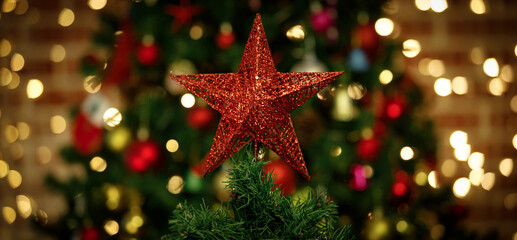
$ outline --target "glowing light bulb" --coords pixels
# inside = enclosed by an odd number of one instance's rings
[[[402,148],[400,152],[400,156],[402,159],[407,161],[408,160],[412,159],[414,156],[414,152],[411,147],[406,146]]]

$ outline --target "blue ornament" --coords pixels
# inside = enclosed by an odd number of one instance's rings
[[[365,53],[362,49],[356,48],[350,52],[349,59],[349,64],[352,71],[359,72],[365,72],[370,68],[370,64]]]

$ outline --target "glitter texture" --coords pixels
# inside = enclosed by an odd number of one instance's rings
[[[339,76],[343,72],[306,73],[281,73],[276,71],[263,27],[261,17],[257,14],[237,73],[213,74],[171,75],[172,79],[177,81],[198,96],[206,101],[211,107],[220,112],[222,116],[207,161],[203,176],[213,170],[243,146],[251,141],[260,142],[283,158],[289,164],[307,179],[310,179],[290,117],[291,112]]]

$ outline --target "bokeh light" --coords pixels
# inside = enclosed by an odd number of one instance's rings
[[[58,44],[55,44],[51,47],[50,52],[50,60],[53,62],[59,62],[63,61],[66,55],[66,51],[64,47],[62,45]]]
[[[466,78],[462,76],[458,76],[452,79],[452,88],[453,92],[459,95],[463,95],[467,93],[468,91],[468,83]]]
[[[477,169],[481,169],[483,166],[485,159],[484,154],[479,152],[474,152],[469,156],[468,160],[468,164],[470,168],[474,170]]]
[[[385,85],[389,83],[393,80],[393,74],[390,70],[384,69],[379,75],[379,81],[383,84]]]
[[[166,144],[166,148],[169,152],[173,153],[177,151],[179,149],[179,145],[178,141],[174,139],[169,139],[171,140],[168,140]]]
[[[29,99],[35,99],[37,98],[43,93],[44,87],[41,81],[37,79],[32,79],[30,80],[29,80],[27,85],[26,92]]]
[[[517,134],[515,134],[512,140],[512,143],[515,149],[517,149]]]
[[[105,7],[105,6],[107,2],[107,0],[88,0],[88,6],[93,10],[99,10]]]
[[[18,87],[20,82],[20,78],[18,74],[19,73],[13,72],[11,74],[11,80],[7,87],[9,88],[7,89],[14,89]]]
[[[167,185],[167,189],[170,193],[175,194],[179,194],[182,190],[184,186],[184,182],[183,178],[177,175],[175,175],[170,178]]]
[[[499,65],[496,59],[494,58],[489,58],[485,60],[483,64],[483,69],[486,75],[490,76],[491,77],[497,77],[499,74]]]
[[[199,40],[203,35],[203,29],[200,25],[195,24],[190,28],[189,35],[193,40]]]
[[[3,160],[0,159],[0,178],[2,178],[6,177],[9,172],[9,167],[8,163]]]
[[[16,217],[16,213],[14,209],[10,207],[6,206],[2,208],[2,215],[4,219],[8,224],[12,224],[15,221]]]
[[[429,185],[433,188],[438,188],[438,186],[437,175],[435,171],[431,171],[428,176],[428,181]]]
[[[46,164],[51,161],[52,155],[52,151],[46,146],[39,146],[37,149],[36,154],[37,152],[37,159],[40,164]]]
[[[112,220],[108,220],[104,225],[104,229],[111,237],[119,232],[119,225],[116,221]]]
[[[469,158],[471,151],[471,146],[468,144],[464,144],[460,146],[456,148],[455,147],[454,154],[456,159],[460,161],[467,161],[468,157]]]
[[[421,47],[419,42],[417,40],[411,39],[409,39],[403,42],[403,48],[402,52],[406,57],[411,58],[416,57],[419,53],[421,51]]]
[[[422,171],[419,172],[414,175],[414,179],[415,183],[420,186],[424,186],[426,185],[428,181],[428,177],[426,173]]]
[[[453,188],[453,192],[456,197],[461,198],[465,197],[468,193],[470,189],[471,185],[469,179],[463,177],[458,179],[454,182]]]
[[[512,66],[508,64],[505,64],[501,69],[500,78],[504,81],[508,83],[514,82],[513,81],[513,76],[514,78],[513,70]]]
[[[429,68],[429,64],[431,60],[430,58],[422,58],[418,63],[418,71],[424,76],[428,76],[430,75]]]
[[[366,92],[366,88],[364,88],[361,84],[356,82],[353,82],[348,86],[347,91],[348,96],[352,99],[357,100],[361,99],[365,94]]]
[[[468,135],[467,133],[463,131],[457,130],[452,133],[449,140],[450,143],[453,148],[458,148],[466,144],[467,144],[468,139]]]
[[[430,75],[434,77],[438,77],[442,76],[445,72],[445,67],[444,62],[438,59],[433,59],[429,61],[428,67],[428,71]]]
[[[20,173],[18,171],[14,170],[10,170],[7,176],[7,181],[11,188],[15,189],[19,187],[21,185],[22,181],[22,177]]]
[[[14,53],[11,58],[11,70],[14,71],[20,71],[24,66],[25,62],[24,58],[21,54],[17,53]]]
[[[375,29],[378,34],[382,36],[386,36],[390,35],[393,31],[394,29],[394,25],[393,21],[387,18],[379,18],[375,23]]]
[[[90,167],[93,171],[100,172],[104,172],[107,167],[107,163],[103,158],[96,156],[90,160]]]
[[[29,137],[30,133],[30,128],[28,124],[24,122],[18,122],[17,125],[17,127],[19,135],[19,139],[21,140],[25,140]]]
[[[483,64],[485,58],[485,54],[483,49],[480,47],[474,47],[471,51],[470,55],[471,61],[475,64],[479,65]]]
[[[296,41],[303,40],[305,37],[305,32],[302,26],[300,25],[296,25],[292,27],[288,29],[288,30],[286,33],[286,37],[291,40]]]
[[[517,206],[517,193],[511,193],[507,195],[506,195],[503,201],[504,205],[507,210],[512,210],[516,208]]]
[[[8,56],[12,49],[11,43],[6,39],[2,39],[0,42],[0,57],[4,57]]]
[[[12,143],[18,140],[19,136],[19,132],[17,128],[15,126],[11,125],[7,125],[5,128],[4,132],[6,139],[8,143]]]
[[[6,86],[10,84],[12,79],[12,72],[8,69],[4,67],[3,67],[1,68],[0,69],[0,86]]]
[[[64,8],[60,13],[58,17],[58,24],[64,27],[67,27],[71,25],[74,21],[75,17],[74,13],[71,9],[65,8]]]
[[[111,107],[106,110],[103,115],[103,119],[106,125],[110,127],[114,127],[118,125],[122,120],[122,115],[119,110],[113,107]]]
[[[400,152],[400,156],[402,159],[407,161],[408,160],[412,159],[414,156],[414,152],[411,147],[406,146],[402,148]]]
[[[502,175],[507,177],[512,173],[513,169],[513,160],[510,158],[506,158],[502,160],[501,161],[499,165],[499,169]]]
[[[441,166],[441,170],[442,174],[446,177],[451,177],[455,175],[457,169],[457,165],[456,161],[449,159],[448,159],[444,161]]]
[[[60,134],[64,132],[66,129],[66,125],[67,127],[66,121],[64,117],[60,115],[55,115],[50,118],[50,129],[52,133],[56,134]]]
[[[83,89],[89,93],[94,93],[98,92],[101,88],[102,84],[100,80],[100,79],[97,78],[97,76],[91,75],[85,78],[83,82]]]
[[[507,88],[507,84],[499,78],[493,78],[488,84],[488,89],[491,94],[495,96],[500,96],[505,92]]]
[[[16,0],[4,0],[2,6],[2,12],[3,12],[7,13],[13,11],[15,9],[16,5]]]
[[[415,5],[418,9],[422,11],[426,11],[430,9],[431,8],[430,1],[431,0],[415,0]]]
[[[470,5],[470,9],[471,9],[473,13],[478,14],[482,14],[486,13],[486,8],[485,4],[483,0],[471,0]]]
[[[434,89],[437,95],[442,96],[447,96],[451,94],[452,92],[452,84],[450,80],[445,78],[440,78],[436,80],[434,84]]]
[[[31,215],[32,211],[31,201],[30,200],[27,196],[23,195],[17,195],[16,198],[16,203],[18,210],[19,213],[22,218],[27,218]]]
[[[482,169],[473,169],[469,174],[469,179],[472,185],[475,186],[479,186],[481,183],[482,178],[484,174],[484,170]]]
[[[489,173],[484,174],[481,181],[481,185],[485,190],[490,191],[494,185],[495,183],[495,174],[491,172],[487,172]]]
[[[431,0],[430,3],[430,8],[434,11],[438,13],[440,13],[444,11],[448,8],[448,5],[446,0]]]
[[[181,102],[182,106],[186,108],[190,108],[194,106],[195,104],[195,98],[192,94],[188,93],[185,93],[181,98]]]
[[[511,110],[515,113],[517,113],[517,95],[515,95],[511,98],[510,102],[510,106]]]

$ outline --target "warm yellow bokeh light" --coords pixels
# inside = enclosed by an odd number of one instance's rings
[[[13,11],[15,9],[16,5],[16,0],[4,0],[2,6],[2,12],[3,12],[7,13]]]
[[[496,59],[494,58],[489,58],[485,60],[483,64],[483,67],[485,74],[491,77],[497,77],[499,74],[499,65]]]
[[[184,181],[182,177],[175,175],[170,178],[167,185],[167,189],[170,193],[175,194],[179,194],[182,190],[184,186]]]
[[[100,80],[95,76],[94,75],[90,75],[85,78],[83,82],[83,89],[89,93],[94,93],[98,92],[101,88],[102,84]]]
[[[88,6],[93,10],[99,10],[105,7],[105,6],[107,2],[107,0],[88,0]]]
[[[14,11],[14,13],[18,15],[22,15],[26,13],[29,7],[29,5],[28,0],[18,0],[17,3],[17,5]]]
[[[118,125],[122,120],[122,115],[118,109],[111,107],[106,110],[103,115],[103,119],[106,125],[110,127],[114,127]]]
[[[445,72],[445,66],[442,60],[434,59],[429,61],[428,68],[429,75],[436,77],[442,76]]]
[[[485,57],[484,50],[480,47],[474,47],[471,51],[470,55],[471,61],[475,64],[479,65],[483,64]]]
[[[508,83],[514,82],[513,81],[513,76],[514,78],[513,70],[512,66],[509,64],[505,64],[501,69],[500,78],[504,81]]]
[[[305,37],[305,33],[304,28],[300,25],[296,25],[292,27],[286,32],[286,37],[291,40],[295,41],[299,41],[304,39]]]
[[[10,207],[3,207],[2,210],[2,214],[4,219],[8,224],[12,224],[15,221],[16,217],[16,213],[14,209]]]
[[[437,178],[436,174],[437,175],[435,171],[431,171],[428,176],[428,181],[429,185],[433,188],[438,188],[438,183]]]
[[[366,93],[366,88],[363,87],[360,83],[356,82],[352,82],[347,88],[347,92],[348,96],[352,99],[357,100],[361,99]]]
[[[66,53],[65,49],[62,45],[58,44],[55,44],[51,47],[50,52],[50,57],[49,57],[52,62],[59,62],[63,61],[66,55]]]
[[[493,78],[488,84],[488,89],[491,94],[495,96],[500,96],[506,91],[507,87],[507,83],[503,81],[499,78]]]
[[[21,185],[22,181],[22,177],[20,173],[18,171],[14,170],[10,170],[7,177],[7,181],[11,188],[15,189],[19,187]]]
[[[173,153],[177,151],[179,149],[179,145],[178,141],[174,139],[169,139],[171,140],[168,140],[166,144],[166,148],[169,152]]]
[[[193,40],[199,40],[203,35],[203,28],[199,25],[195,24],[190,28],[189,35]]]
[[[30,128],[28,124],[24,122],[18,122],[17,125],[17,127],[19,135],[19,139],[21,140],[25,140],[29,137],[30,133]]]
[[[0,69],[0,86],[6,86],[10,84],[12,80],[12,72],[8,69],[4,67],[3,67],[1,68]]]
[[[16,198],[16,203],[18,210],[19,213],[22,218],[27,218],[31,215],[32,211],[31,201],[30,200],[27,196],[23,195],[17,195]]]
[[[455,156],[457,160],[462,161],[467,161],[468,157],[469,158],[471,151],[471,146],[468,144],[464,144],[460,146],[455,148],[454,153]]]
[[[517,56],[517,45],[516,43],[514,50],[515,55]]]
[[[67,123],[66,125],[66,121],[64,117],[59,115],[55,115],[50,118],[50,128],[51,132],[55,134],[59,134],[63,133],[66,129]]]
[[[24,58],[21,54],[17,53],[14,53],[11,58],[11,70],[14,71],[20,71],[24,66],[25,62]]]
[[[400,152],[400,156],[402,159],[407,161],[408,160],[412,159],[414,156],[414,152],[411,147],[406,146],[402,148]]]
[[[389,83],[393,80],[393,74],[390,70],[384,69],[379,75],[379,81],[383,84],[385,85]]]
[[[373,168],[369,165],[364,165],[364,167],[365,177],[369,179],[370,178],[373,176],[374,172]]]
[[[484,154],[479,152],[472,152],[468,159],[468,164],[471,169],[481,169],[483,166],[485,159]]]
[[[451,94],[452,92],[452,84],[450,80],[445,78],[440,78],[436,80],[434,85],[434,89],[437,95],[442,96],[447,96]]]
[[[517,113],[517,95],[515,95],[511,98],[510,102],[510,106],[511,110],[515,113]]]
[[[103,190],[106,196],[106,207],[111,210],[114,210],[118,208],[119,206],[122,194],[119,188],[119,187],[112,185],[107,185],[105,186],[104,186]]]
[[[27,86],[26,91],[28,98],[33,99],[38,98],[43,92],[44,88],[43,84],[40,80],[36,79],[31,79],[30,81],[29,79]]]
[[[75,16],[74,12],[70,9],[66,8],[64,8],[60,13],[58,17],[58,24],[64,27],[70,26],[74,21],[75,17]]]
[[[103,158],[96,156],[90,160],[90,167],[93,171],[100,172],[104,172],[107,167],[107,163]]]
[[[492,188],[495,182],[495,174],[491,172],[487,172],[489,173],[484,174],[482,178],[481,183],[482,188],[488,191],[490,191]]]
[[[479,186],[481,183],[482,178],[484,174],[484,170],[482,169],[473,169],[475,170],[471,170],[471,172],[469,174],[469,179],[472,185],[475,186]]]
[[[453,192],[456,197],[461,198],[465,197],[468,193],[470,189],[471,185],[469,179],[463,177],[458,179],[454,182],[453,188]]]
[[[515,149],[517,149],[517,134],[515,134],[512,140],[512,143]]]
[[[5,128],[4,132],[6,139],[8,143],[12,143],[18,140],[19,136],[19,132],[17,128],[15,126],[11,125],[7,125]]]
[[[478,14],[482,14],[486,13],[486,8],[485,4],[483,0],[471,0],[470,5],[470,9],[471,9],[473,13]]]
[[[339,146],[334,147],[332,150],[331,148],[330,155],[333,157],[338,157],[342,152],[342,148]]]
[[[505,208],[508,210],[512,210],[516,208],[517,206],[517,193],[511,193],[507,195],[506,195],[503,200]]]
[[[185,93],[181,98],[181,102],[182,106],[186,108],[190,108],[194,106],[195,104],[195,98],[192,94],[188,93]]]
[[[24,149],[21,143],[17,142],[12,144],[11,145],[9,150],[11,155],[14,160],[17,160],[22,158],[24,154]]]
[[[401,220],[397,222],[396,227],[397,231],[401,233],[403,233],[407,231],[408,229],[408,223],[406,222],[407,221]]]
[[[406,57],[411,58],[412,58],[418,55],[421,50],[421,48],[420,44],[417,40],[411,39],[409,39],[403,42],[403,48],[402,52]]]
[[[8,56],[12,49],[11,43],[6,39],[2,39],[0,42],[0,57],[4,57]]]
[[[446,177],[453,177],[456,172],[457,166],[457,162],[453,160],[449,159],[448,159],[444,161],[441,166],[441,170],[442,174]]]
[[[501,161],[499,165],[499,169],[502,175],[507,177],[512,173],[513,169],[513,160],[510,158],[506,158],[502,160]]]
[[[450,143],[453,148],[458,148],[466,144],[467,144],[468,138],[468,137],[467,133],[463,131],[457,130],[452,133],[449,140]]]
[[[52,151],[46,146],[39,146],[37,149],[37,159],[40,164],[46,164],[51,161],[52,155]]]
[[[13,72],[10,74],[12,75],[11,78],[11,82],[7,85],[8,89],[15,89],[19,86],[20,80],[20,78],[18,74],[19,73]]]
[[[468,83],[466,78],[462,76],[458,76],[452,79],[452,88],[453,92],[459,95],[463,95],[467,93],[468,91]]]
[[[387,18],[379,18],[375,23],[375,29],[378,34],[382,36],[387,36],[391,34],[393,32],[394,28],[394,24],[392,20]]]
[[[428,180],[427,180],[428,178],[426,173],[421,171],[417,173],[414,178],[415,183],[418,183],[416,184],[420,186],[424,186],[426,185]]]
[[[430,3],[430,8],[434,11],[438,13],[440,13],[444,11],[448,8],[448,5],[446,0],[431,0]]]
[[[9,167],[8,163],[2,160],[0,160],[0,178],[2,178],[6,177],[9,172]]]
[[[430,1],[431,0],[415,0],[415,5],[418,9],[422,11],[426,11],[430,9],[431,8]]]
[[[430,75],[429,68],[429,64],[431,60],[432,59],[426,58],[422,58],[418,63],[418,71],[424,76],[428,76]]]
[[[119,232],[119,225],[116,221],[112,220],[108,220],[104,225],[104,229],[111,237]]]

